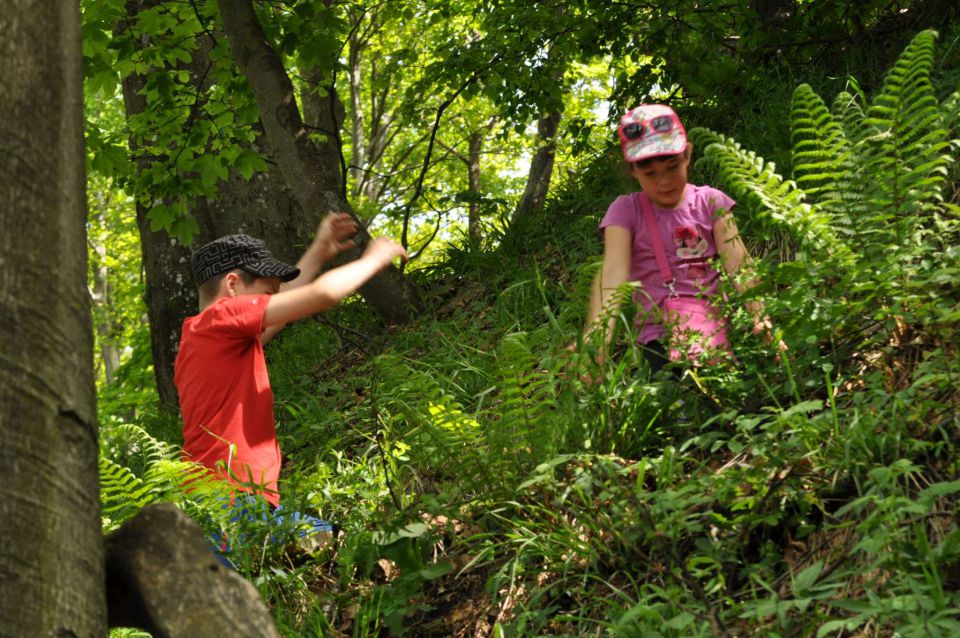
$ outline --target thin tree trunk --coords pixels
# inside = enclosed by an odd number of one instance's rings
[[[366,160],[365,150],[366,146],[363,125],[362,86],[361,53],[361,43],[356,28],[350,33],[347,71],[349,80],[350,93],[351,141],[352,155],[350,173],[353,185],[352,194],[354,198],[359,197],[362,191],[365,174],[364,167]]]
[[[91,297],[94,307],[95,329],[99,342],[100,355],[103,365],[104,377],[107,384],[112,383],[120,361],[120,351],[113,343],[114,327],[110,319],[110,310],[112,302],[111,292],[109,284],[109,270],[106,264],[107,246],[99,241],[91,246],[98,256],[99,263],[93,268],[93,284],[91,292]],[[102,211],[93,212],[89,213],[102,220],[103,216]],[[101,313],[96,312],[97,306],[103,309]]]
[[[332,166],[339,166],[337,186],[343,197],[346,178],[341,151],[342,145],[339,137],[345,115],[343,106],[335,87],[320,69],[313,67],[303,71],[306,90],[302,91],[305,123],[324,138],[317,144],[324,164]]]
[[[343,211],[353,213],[347,202],[343,200],[337,187],[339,177],[335,168],[325,165],[317,148],[310,139],[294,95],[293,86],[279,57],[266,38],[250,0],[217,0],[225,30],[238,66],[249,81],[259,106],[264,129],[282,173],[295,196],[305,210],[319,217],[329,211]],[[419,302],[415,290],[406,283],[398,270],[390,266],[360,289],[361,294],[386,323],[404,323]],[[356,238],[361,247],[370,238],[363,229]],[[342,255],[342,260],[355,259],[359,254],[359,248]]]
[[[392,117],[387,108],[392,84],[390,79],[386,78],[383,82],[383,88],[378,94],[373,88],[380,84],[377,60],[373,59],[371,63],[371,95],[370,128],[365,156],[367,165],[363,180],[364,187],[361,193],[367,202],[376,203],[382,190],[383,161],[386,148],[389,142],[392,125]]]
[[[0,27],[3,64],[0,68],[0,142],[5,164],[0,177],[0,308],[6,332],[0,344],[0,463],[5,470],[0,486],[0,636],[63,636],[101,638],[106,632],[103,541],[99,508],[91,320],[86,275],[82,68],[79,2],[15,2],[0,0]]]
[[[476,196],[476,201],[472,199],[469,204],[468,215],[468,237],[471,250],[478,250],[482,239],[480,224],[480,206],[479,197],[481,193],[481,166],[480,162],[484,139],[484,129],[472,133],[469,138],[468,147],[468,191]]]
[[[514,222],[543,207],[549,188],[552,176],[556,152],[556,137],[561,116],[560,111],[554,111],[542,117],[538,122],[537,149],[531,162],[527,183],[523,194],[514,212],[512,220]]]

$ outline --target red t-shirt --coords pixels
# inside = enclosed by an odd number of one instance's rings
[[[281,463],[281,456],[276,437],[272,395],[262,346],[258,339],[263,330],[262,322],[269,295],[243,295],[239,297],[220,299],[198,315],[185,319],[175,366],[175,380],[183,420],[184,452],[186,458],[213,469],[233,482],[256,484],[256,488],[240,485],[239,489],[261,493],[268,502],[279,505],[277,482]]]

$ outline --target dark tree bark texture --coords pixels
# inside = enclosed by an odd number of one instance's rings
[[[191,251],[209,241],[228,234],[246,233],[263,239],[278,258],[295,263],[312,238],[320,220],[319,215],[307,216],[274,166],[270,161],[271,170],[255,174],[249,181],[233,173],[228,181],[219,185],[216,199],[195,199],[190,205],[190,212],[197,222],[200,231],[189,248],[162,231],[152,231],[148,211],[142,204],[136,207],[146,285],[146,297],[155,375],[161,405],[170,412],[178,411],[178,400],[173,379],[173,371],[183,319],[198,312],[197,293],[191,266]],[[144,75],[129,75],[122,82],[127,117],[144,112],[148,106],[141,92],[147,82]],[[191,75],[196,83],[209,76],[205,73],[209,60],[210,41],[203,35],[190,66]],[[122,29],[134,23],[137,13],[156,4],[158,0],[128,0],[126,10],[131,19],[118,27]],[[264,136],[259,135],[257,151],[269,158],[272,154]]]
[[[329,166],[323,159],[323,155],[310,138],[295,97],[293,86],[279,57],[268,41],[250,0],[217,0],[224,26],[236,63],[249,82],[258,104],[265,133],[284,178],[303,209],[319,216],[331,211],[354,212],[340,194],[340,166]],[[360,293],[386,323],[404,323],[419,303],[415,290],[407,284],[398,269],[391,267],[382,272],[361,288]],[[358,248],[341,254],[339,262],[356,258],[369,237],[363,229],[357,236]]]
[[[538,123],[538,131],[537,140],[539,145],[531,162],[526,187],[513,216],[513,222],[543,207],[549,188],[552,176],[556,152],[556,137],[559,126],[561,115],[557,110],[541,117]]]
[[[106,631],[102,535],[99,511],[91,317],[87,286],[80,9],[77,1],[0,0],[0,51],[4,62],[0,69],[0,149],[4,158],[0,179],[0,308],[6,332],[0,343],[0,462],[4,472],[0,487],[0,636],[49,636],[102,638]]]

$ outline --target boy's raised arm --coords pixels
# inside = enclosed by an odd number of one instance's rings
[[[281,284],[281,292],[298,288],[314,281],[322,266],[341,252],[355,246],[352,238],[357,232],[357,223],[349,214],[341,212],[330,212],[323,219],[319,225],[314,239],[297,262],[300,273],[295,279]],[[263,346],[283,328],[285,323],[266,326],[259,339]]]
[[[356,222],[349,214],[341,212],[330,212],[323,219],[319,225],[314,239],[309,247],[305,251],[297,263],[300,273],[294,280],[281,285],[281,290],[289,290],[309,283],[315,279],[322,266],[341,252],[355,246],[354,242],[351,238],[356,234],[358,227]]]
[[[328,309],[332,307],[353,293],[377,273],[384,268],[396,257],[406,259],[406,253],[399,244],[384,238],[378,238],[370,241],[361,257],[354,261],[328,271],[312,281],[294,288],[280,291],[270,297],[263,319],[265,334],[272,327],[279,326]]]

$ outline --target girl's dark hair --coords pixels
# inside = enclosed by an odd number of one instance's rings
[[[675,157],[680,157],[689,152],[690,146],[688,145],[685,150],[675,154],[669,155],[664,155],[642,159],[634,162],[625,162],[628,171],[631,171],[635,168],[644,168],[657,161],[666,161]]]

